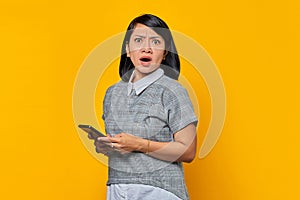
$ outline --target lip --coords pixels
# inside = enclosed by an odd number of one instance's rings
[[[152,60],[153,59],[149,56],[142,56],[141,58],[140,56],[140,60],[139,58],[141,65],[145,66],[149,66]]]

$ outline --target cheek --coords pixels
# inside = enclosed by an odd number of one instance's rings
[[[162,60],[164,56],[164,51],[159,51],[161,52],[157,52],[155,56],[156,60]]]
[[[142,48],[142,44],[141,43],[137,43],[139,44],[132,42],[134,41],[130,41],[128,45],[131,52],[135,52],[140,50]]]
[[[136,51],[131,51],[130,53],[130,57],[132,61],[139,59],[138,58],[138,52]]]

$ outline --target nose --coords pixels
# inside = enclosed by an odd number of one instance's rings
[[[146,40],[143,42],[142,49],[141,47],[142,52],[148,53],[152,53],[152,49],[150,44],[150,40]]]

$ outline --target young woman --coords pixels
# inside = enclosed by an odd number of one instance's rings
[[[122,52],[119,69],[119,73],[122,80],[109,88],[106,93],[104,101],[104,111],[103,116],[107,137],[95,140],[96,151],[109,156],[109,175],[107,185],[107,200],[119,200],[123,199],[138,200],[150,200],[158,198],[169,200],[189,199],[185,183],[182,162],[190,162],[194,159],[196,151],[196,131],[197,119],[194,113],[192,104],[186,91],[177,81],[180,71],[180,63],[176,48],[170,31],[166,23],[154,15],[146,14],[134,19],[129,25],[122,46]]]

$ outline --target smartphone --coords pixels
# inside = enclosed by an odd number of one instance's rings
[[[81,124],[77,126],[80,128],[91,135],[93,139],[97,139],[99,137],[106,137],[105,135],[90,125],[85,125]]]

